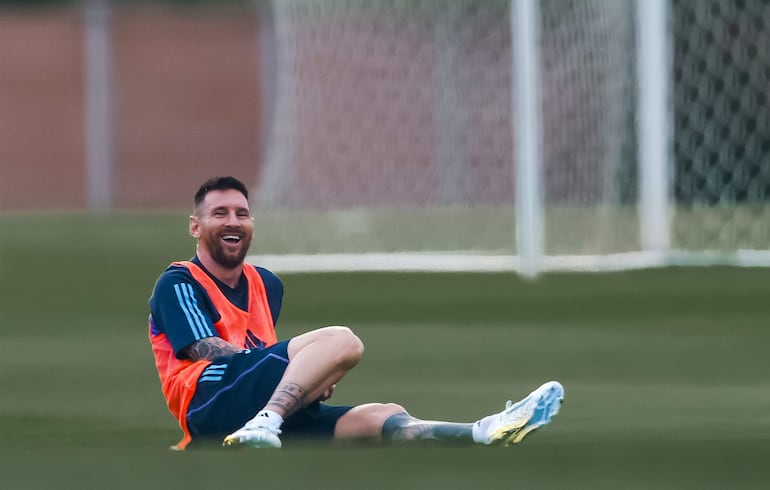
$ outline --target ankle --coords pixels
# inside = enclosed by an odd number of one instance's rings
[[[255,417],[250,420],[250,423],[261,426],[267,427],[274,430],[280,430],[281,427],[284,421],[283,417],[275,411],[263,409],[258,412]]]

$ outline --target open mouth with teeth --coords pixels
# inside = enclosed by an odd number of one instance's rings
[[[222,240],[226,243],[228,244],[235,245],[239,244],[241,242],[241,238],[239,235],[231,234],[227,234],[222,236]]]

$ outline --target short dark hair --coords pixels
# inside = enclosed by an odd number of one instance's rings
[[[245,185],[239,180],[231,176],[220,176],[216,177],[212,177],[202,184],[194,196],[194,205],[196,210],[209,192],[216,190],[227,190],[232,189],[241,192],[248,201],[248,191]]]

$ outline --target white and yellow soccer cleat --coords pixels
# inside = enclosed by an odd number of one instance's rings
[[[484,435],[482,443],[507,446],[520,443],[526,436],[535,430],[549,423],[558,412],[564,397],[564,388],[558,381],[549,381],[535,390],[526,397],[515,404],[508,400],[503,411],[484,418],[476,422]]]
[[[279,436],[281,431],[258,424],[251,420],[241,428],[225,437],[223,441],[223,447],[234,448],[232,447],[247,446],[254,448],[281,448],[282,444]]]

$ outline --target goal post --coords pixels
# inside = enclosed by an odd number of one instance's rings
[[[670,248],[669,219],[669,202],[670,188],[669,183],[671,122],[672,114],[670,105],[671,69],[670,37],[668,31],[668,0],[637,1],[636,29],[637,37],[638,101],[637,110],[640,201],[639,205],[641,246],[643,250],[658,255],[662,261]]]
[[[622,262],[618,254],[639,253],[639,230],[628,234],[627,229],[638,225],[635,208],[633,182],[632,162],[619,161],[633,152],[633,55],[633,3],[596,0],[570,3],[529,0],[432,0],[398,1],[293,0],[272,2],[276,81],[274,118],[255,196],[258,260],[279,269],[332,268],[334,263],[354,264],[357,270],[403,269],[418,270],[514,270],[531,277],[545,270],[568,268],[618,268]]]
[[[542,143],[541,96],[539,88],[540,80],[540,58],[539,53],[540,23],[539,4],[537,0],[513,0],[510,11],[513,54],[511,59],[513,86],[512,108],[514,132],[513,144],[515,159],[515,189],[516,235],[518,255],[520,259],[518,271],[527,278],[538,274],[542,266],[543,212],[541,168],[542,164],[540,148]]]
[[[264,255],[299,258],[312,268],[322,254],[340,256],[355,254],[379,261],[373,254],[406,254],[430,262],[429,255],[438,255],[442,264],[456,259],[462,262],[476,256],[508,256],[507,268],[514,269],[515,229],[510,111],[511,97],[510,31],[507,2],[447,2],[435,0],[346,2],[336,0],[273,2],[272,11],[276,36],[274,114],[268,140],[268,154],[260,169],[260,182],[255,193],[256,220],[259,231],[254,248]]]
[[[273,115],[255,196],[256,230],[252,260],[280,270],[505,270],[532,276],[550,270],[609,270],[697,263],[763,264],[768,246],[767,199],[770,192],[768,117],[751,114],[751,104],[767,106],[760,89],[770,70],[762,51],[769,27],[750,21],[770,14],[760,0],[729,4],[673,0],[278,0],[272,2],[275,81]],[[725,46],[732,47],[731,78],[720,83],[715,70],[725,63]],[[737,140],[750,135],[752,145],[741,153]],[[720,137],[725,138],[730,152],[720,151]],[[718,125],[714,114],[728,119]]]
[[[88,0],[82,3],[83,28],[84,88],[84,143],[86,166],[85,179],[86,203],[88,208],[93,210],[108,209],[113,205],[112,185],[113,155],[113,120],[112,107],[111,46],[110,25],[111,7],[109,2],[104,0]]]

